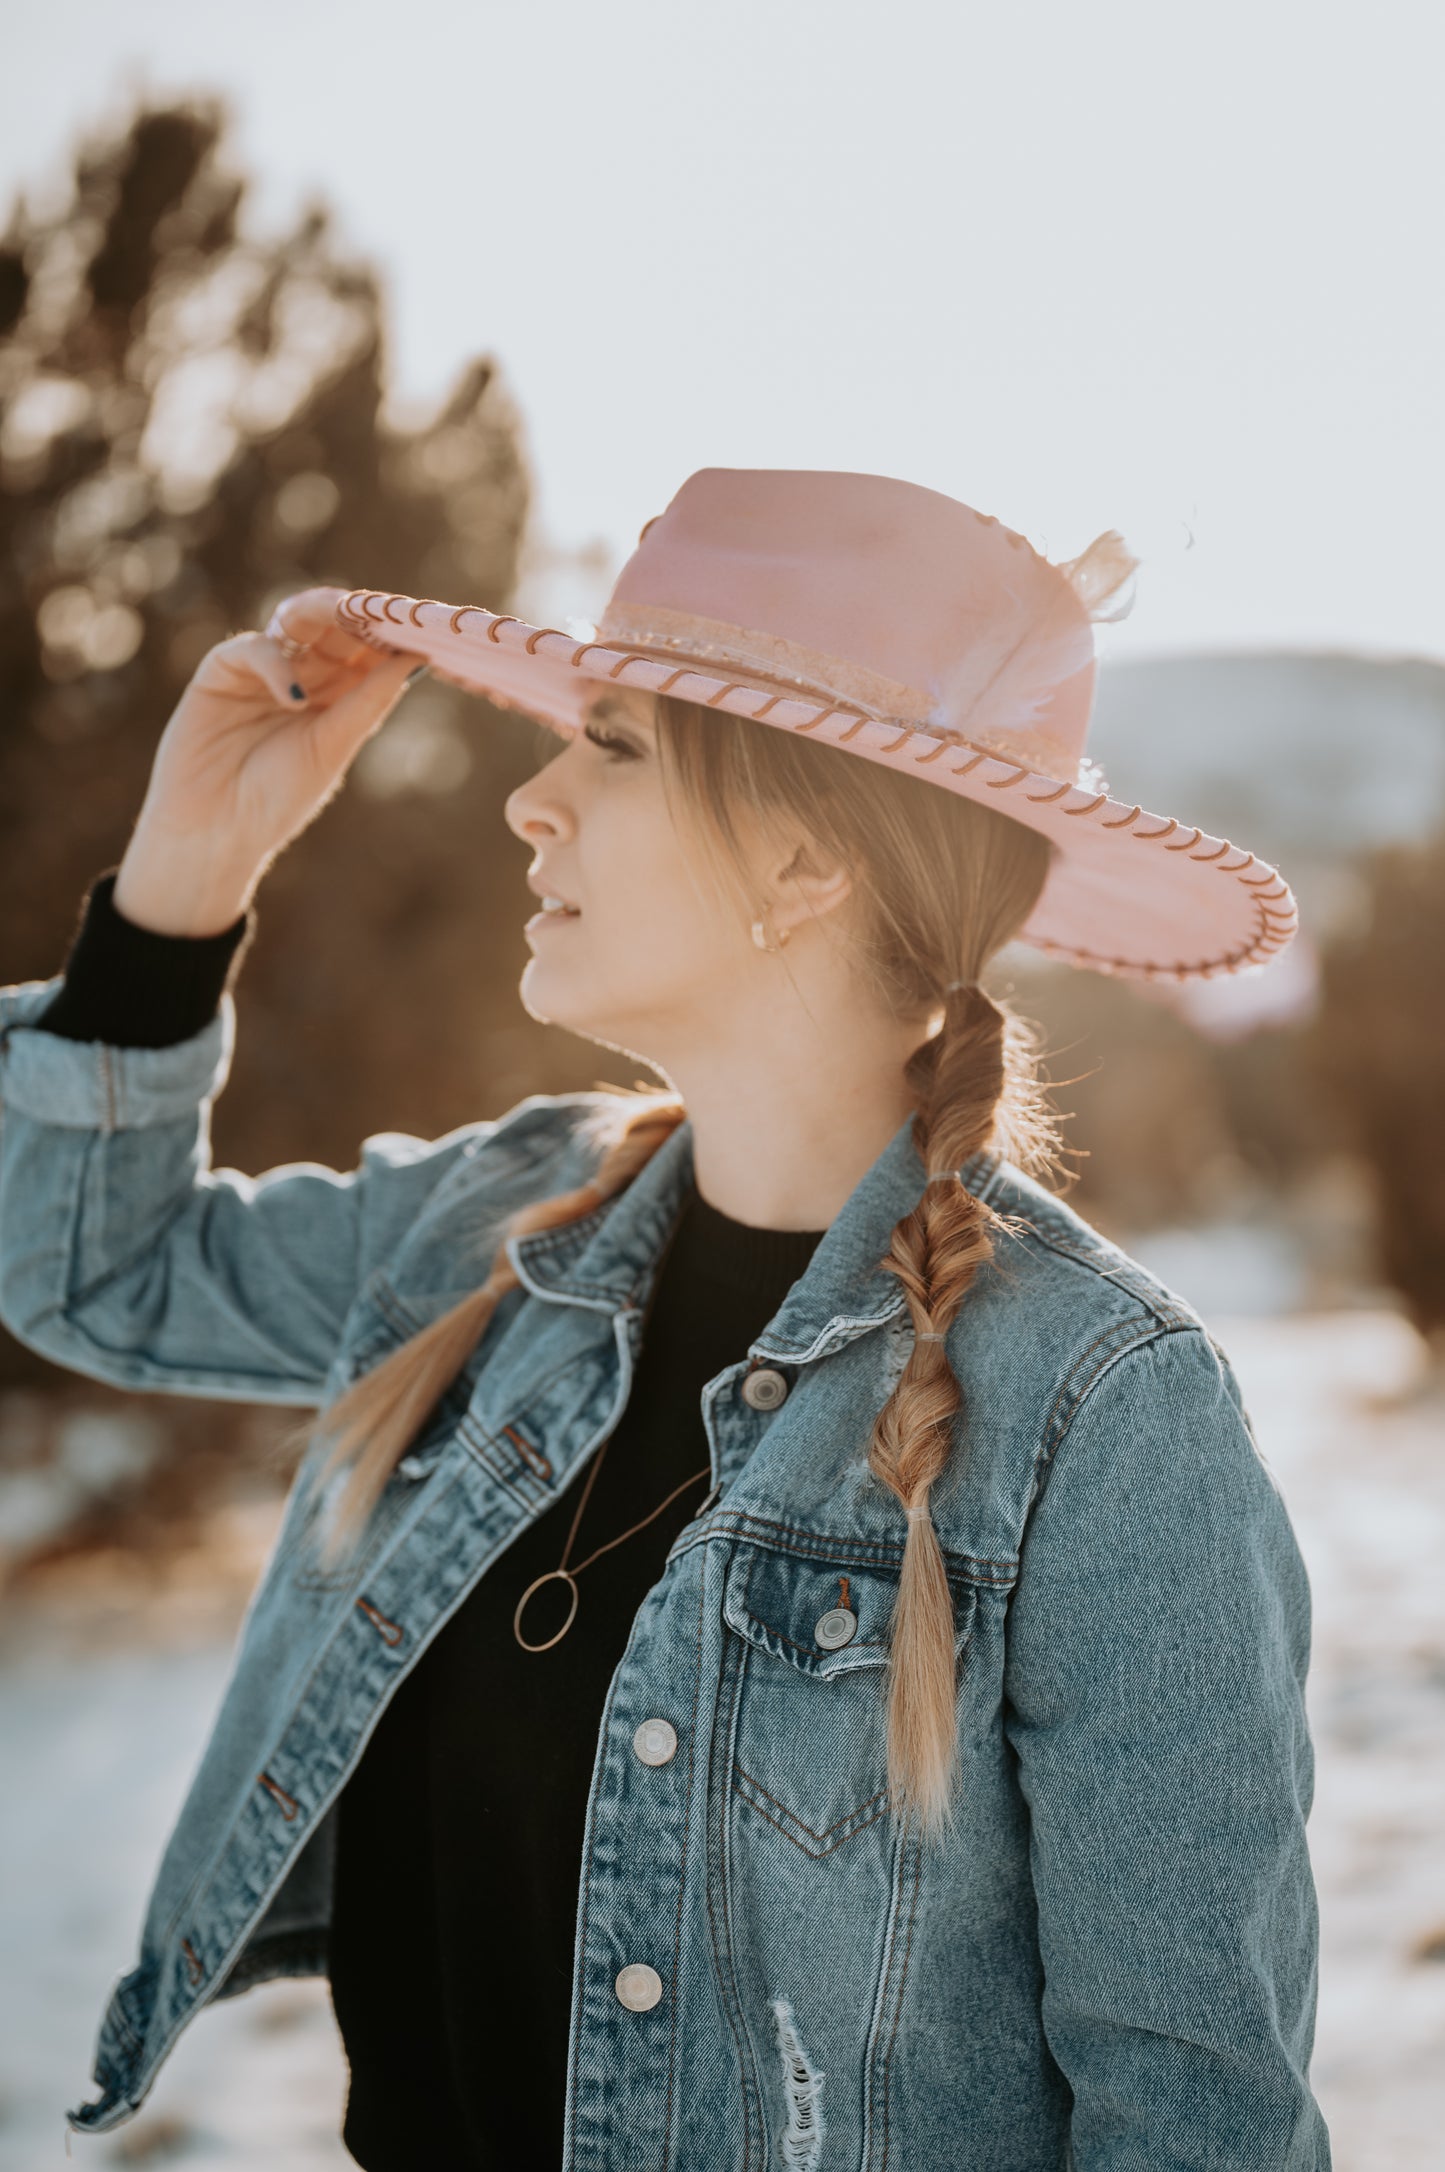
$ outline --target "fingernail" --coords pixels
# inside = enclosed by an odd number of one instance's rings
[[[307,697],[305,690],[300,684],[293,682],[290,686],[289,691],[292,698],[298,701],[305,701]]]
[[[430,667],[428,662],[424,661],[407,674],[403,684],[409,687],[426,674]]]

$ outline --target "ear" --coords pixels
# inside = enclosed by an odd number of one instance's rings
[[[824,861],[816,846],[805,840],[797,844],[794,851],[770,870],[771,916],[775,927],[787,931],[809,919],[818,919],[840,907],[853,890],[852,878],[844,866]]]

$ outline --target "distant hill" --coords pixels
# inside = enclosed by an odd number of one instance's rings
[[[1421,840],[1445,820],[1445,658],[1368,656],[1349,651],[1259,651],[1113,661],[1102,665],[1090,747],[1116,795],[1236,840],[1281,867],[1299,892],[1302,912],[1327,924],[1335,918],[1341,866],[1379,844]]]
[[[1069,968],[1052,966],[1025,945],[1010,945],[1002,961],[1064,1040],[1090,1019],[1116,1040],[1139,999],[1174,1012],[1212,1042],[1243,1040],[1261,1028],[1307,1020],[1318,1004],[1321,953],[1335,940],[1355,941],[1368,922],[1372,901],[1365,857],[1384,845],[1420,843],[1445,827],[1445,662],[1422,657],[1372,657],[1349,651],[1255,650],[1103,662],[1089,746],[1116,796],[1230,839],[1280,867],[1300,902],[1301,933],[1273,963],[1243,974],[1181,984],[1128,981],[1112,993],[1077,988]]]

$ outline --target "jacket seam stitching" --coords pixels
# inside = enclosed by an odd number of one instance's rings
[[[755,2047],[742,2002],[733,1932],[730,1871],[732,1847],[731,1832],[733,1815],[731,1789],[725,1785],[718,1790],[717,1819],[717,1876],[714,1880],[709,1859],[703,1892],[721,1981],[721,2004],[738,2051],[743,2111],[743,2172],[756,2164],[753,2135],[755,2110],[761,2131],[759,2143],[766,2135],[766,2116],[762,2108]],[[709,1765],[721,1763],[730,1777],[735,1768],[739,1713],[744,1673],[744,1660],[724,1643]],[[709,1825],[713,1806],[707,1805]]]
[[[1079,1382],[1079,1374],[1095,1353],[1132,1335],[1138,1340],[1145,1340],[1161,1330],[1159,1323],[1125,1319],[1113,1321],[1095,1337],[1073,1361],[1058,1389],[1042,1429],[1042,1448],[1034,1469],[1049,1461],[1072,1421],[1073,1414],[1089,1392],[1100,1372],[1109,1361],[1107,1353]]]
[[[1145,1278],[1137,1264],[1125,1260],[1114,1266],[1103,1263],[1088,1250],[1042,1227],[1036,1220],[1028,1218],[1026,1233],[1016,1231],[1020,1241],[1036,1240],[1043,1248],[1084,1269],[1100,1281],[1108,1283],[1129,1297],[1148,1316],[1164,1324],[1194,1326],[1196,1320],[1181,1304],[1152,1294],[1144,1285]]]
[[[822,1861],[828,1854],[836,1852],[860,1833],[867,1830],[886,1815],[886,1809],[881,1809],[852,1830],[816,1849],[811,1849],[786,1828],[784,1824],[767,1810],[739,1785],[735,1774],[732,1791],[754,1814],[762,1817],[804,1856],[813,1861]],[[805,1830],[810,1831],[801,1820],[796,1820]]]
[[[403,1338],[422,1332],[426,1323],[415,1317],[391,1285],[384,1265],[372,1270],[369,1295],[378,1313],[386,1318],[388,1326],[394,1328]]]
[[[371,1270],[365,1298],[388,1333],[372,1347],[373,1329],[364,1337],[343,1330],[343,1341],[350,1346],[351,1354],[365,1348],[368,1370],[398,1346],[397,1337],[405,1338],[423,1332],[426,1324],[411,1313],[404,1300],[397,1295],[384,1265]],[[438,1398],[456,1411],[456,1425],[472,1416],[476,1432],[491,1438],[489,1431],[474,1415],[471,1404],[487,1361],[478,1370],[477,1380],[462,1387],[466,1371],[492,1324],[490,1319],[455,1379]],[[562,1358],[549,1371],[529,1381],[529,1392],[534,1396],[560,1376],[580,1363],[590,1352]]]
[[[545,1509],[549,1500],[556,1497],[556,1483],[543,1480],[519,1457],[514,1461],[508,1457],[496,1439],[475,1423],[468,1411],[456,1424],[453,1435],[473,1460],[520,1502],[528,1513],[535,1509]],[[520,1481],[531,1478],[533,1490],[529,1491]],[[441,1454],[445,1452],[446,1441],[442,1442]]]
[[[141,1244],[82,1286],[76,1286],[73,1250],[64,1297],[37,1316],[37,1323],[58,1314],[104,1358],[138,1364],[147,1374],[163,1374],[168,1380],[183,1377],[211,1384],[219,1377],[248,1386],[254,1383],[270,1384],[270,1400],[286,1400],[274,1393],[280,1382],[303,1391],[298,1399],[304,1403],[325,1386],[326,1374],[299,1371],[290,1362],[290,1353],[276,1352],[288,1362],[269,1371],[245,1366],[184,1365],[160,1360],[143,1347],[117,1350],[93,1339],[75,1317],[138,1267],[163,1245],[171,1227],[184,1216],[192,1193],[179,1200],[161,1223]],[[72,1210],[72,1246],[78,1233],[81,1181]],[[208,1386],[199,1386],[193,1392],[204,1395]],[[144,1382],[135,1383],[144,1393]]]
[[[569,1242],[575,1241],[576,1234],[592,1225],[600,1226],[613,1202],[609,1199],[585,1214],[559,1225],[556,1230],[526,1233],[528,1246],[528,1258],[545,1255]],[[567,1289],[565,1294],[583,1294]]]
[[[676,2042],[679,2001],[677,1979],[682,1947],[682,1926],[688,1855],[688,1841],[696,1759],[695,1746],[701,1665],[704,1636],[704,1606],[705,1576],[698,1577],[698,1602],[692,1704],[688,1728],[688,1756],[685,1793],[683,1799],[683,1831],[677,1875],[677,1902],[674,1927],[673,1964],[674,1983],[672,1989],[667,2091],[662,2132],[663,2153],[670,2151],[673,2096],[676,2078]]]
[[[915,1843],[910,1845],[912,1879],[904,1954],[899,1966],[893,2015],[882,2065],[882,2093],[883,2151],[881,2172],[886,2172],[892,2143],[891,2104],[892,2062],[904,1997],[922,1879],[921,1853]]]
[[[832,1558],[836,1549],[853,1549],[866,1557],[864,1565],[901,1565],[906,1541],[873,1541],[850,1534],[840,1535],[759,1516],[755,1512],[739,1508],[728,1510],[720,1505],[718,1513],[747,1517],[750,1523],[787,1535],[812,1540],[829,1550],[825,1558]],[[1016,1571],[1018,1561],[988,1561],[943,1549],[946,1560],[971,1561],[982,1567],[997,1568],[1007,1574]],[[881,1564],[870,1558],[881,1551],[888,1555],[888,1563]]]
[[[1146,1345],[1174,1334],[1197,1334],[1201,1332],[1193,1321],[1180,1321],[1176,1323],[1157,1323],[1132,1341],[1106,1355],[1096,1367],[1077,1397],[1052,1446],[1042,1448],[1034,1469],[1034,1495],[1036,1499],[1040,1479],[1046,1474],[1077,1419],[1080,1411],[1101,1380],[1116,1364]]]
[[[162,1244],[171,1227],[184,1214],[186,1201],[182,1199],[150,1235],[123,1257],[114,1261],[83,1286],[71,1287],[68,1301],[78,1307],[87,1305],[140,1264]]]
[[[756,1340],[766,1354],[779,1356],[800,1364],[813,1362],[829,1352],[828,1345],[840,1348],[858,1339],[861,1334],[889,1324],[900,1317],[906,1309],[906,1298],[901,1297],[883,1312],[865,1315],[835,1314],[806,1342],[799,1338],[782,1336],[769,1337],[766,1328]],[[838,1339],[840,1330],[848,1331]]]
[[[751,1789],[764,1798],[816,1840],[824,1841],[857,1818],[862,1811],[872,1809],[875,1804],[883,1803],[886,1809],[887,1788],[878,1791],[835,1822],[834,1826],[819,1830],[812,1828],[800,1817],[762,1785],[734,1757],[733,1766],[735,1780],[741,1778]],[[871,1823],[884,1812],[880,1810],[866,1823]],[[854,1830],[864,1830],[863,1825]]]
[[[747,1538],[763,1530],[815,1542],[809,1554],[797,1549],[787,1549],[793,1558],[846,1559],[858,1567],[887,1569],[901,1567],[905,1542],[871,1541],[854,1535],[838,1536],[759,1516],[752,1511],[720,1503],[710,1516],[708,1526],[687,1542],[683,1552],[714,1537]],[[1018,1558],[990,1561],[941,1547],[946,1569],[969,1587],[991,1589],[1010,1585],[1017,1580]],[[997,1577],[981,1577],[972,1573],[972,1568],[998,1570]],[[736,1529],[739,1520],[749,1528]]]
[[[577,1959],[580,1964],[575,2005],[569,2037],[569,2065],[575,2075],[584,2011],[588,1997],[588,1935],[591,1913],[593,1859],[597,1842],[598,1819],[593,1818],[582,1868],[581,1884],[583,1911],[578,1933]],[[622,1670],[620,1665],[611,1682],[599,1723],[599,1742],[603,1739],[609,1726]],[[574,2134],[572,2150],[568,2153],[575,2163],[576,2155]]]
[[[417,1220],[422,1213],[471,1201],[477,1192],[486,1193],[507,1185],[514,1179],[530,1178],[543,1163],[554,1162],[567,1150],[567,1140],[544,1139],[531,1149],[507,1137],[504,1118],[481,1135],[462,1141],[453,1164],[438,1175],[418,1208]],[[483,1156],[499,1145],[507,1157],[503,1167],[491,1171],[484,1166]],[[503,1222],[514,1209],[503,1206],[497,1216],[498,1236]],[[409,1240],[414,1223],[405,1231],[402,1242]]]
[[[1064,1416],[1073,1391],[1073,1410],[1078,1410],[1101,1367],[1096,1365],[1076,1390],[1077,1377],[1096,1351],[1103,1349],[1105,1344],[1139,1329],[1146,1336],[1154,1331],[1139,1321],[1110,1321],[1091,1342],[1086,1343],[1061,1381],[1043,1424],[1043,1463],[1049,1460],[1060,1437],[1067,1431],[1073,1411]]]

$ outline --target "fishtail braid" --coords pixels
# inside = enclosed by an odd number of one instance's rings
[[[955,984],[946,995],[942,1027],[913,1054],[905,1072],[917,1095],[912,1138],[928,1176],[917,1204],[896,1224],[883,1265],[903,1286],[916,1335],[904,1369],[874,1426],[868,1454],[870,1468],[907,1511],[907,1536],[891,1626],[887,1724],[888,1778],[900,1814],[915,1813],[927,1833],[941,1835],[952,1815],[956,1748],[954,1614],[942,1553],[928,1510],[929,1491],[950,1459],[962,1412],[963,1394],[946,1354],[946,1334],[981,1267],[992,1257],[992,1213],[956,1174],[970,1156],[990,1143],[1008,1080],[1007,1045],[1010,1016],[976,982]]]

